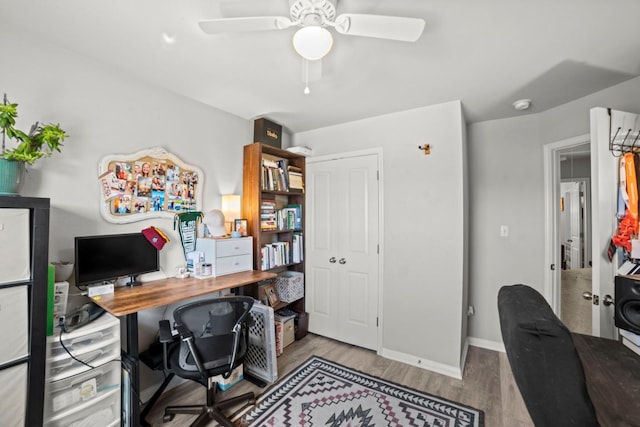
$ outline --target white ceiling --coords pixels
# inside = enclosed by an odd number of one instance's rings
[[[31,33],[150,83],[248,119],[267,116],[293,133],[406,109],[461,99],[467,123],[543,111],[640,75],[640,1],[634,0],[339,0],[336,13],[359,13],[419,17],[427,21],[424,33],[415,43],[334,34],[334,49],[320,63],[311,64],[311,77],[322,75],[310,83],[311,94],[303,95],[303,63],[290,44],[295,29],[257,33],[205,35],[196,24],[200,20],[224,17],[275,15],[288,16],[288,0],[0,0],[0,24]],[[532,98],[532,108],[524,113],[514,110],[511,103],[519,98]],[[165,34],[176,40],[172,45],[162,41]]]

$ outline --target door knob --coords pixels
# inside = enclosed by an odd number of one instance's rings
[[[345,258],[341,258],[338,262],[340,263],[338,264],[345,264],[346,262]]]
[[[612,295],[606,294],[602,301],[602,302],[605,306],[609,306],[613,304],[614,303],[614,299],[610,296]]]
[[[331,257],[329,260],[330,263],[334,263],[336,262],[336,258],[335,257]]]
[[[582,293],[582,297],[587,300],[592,300],[593,296],[591,292],[587,291]]]

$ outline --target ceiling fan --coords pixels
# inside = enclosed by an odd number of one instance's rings
[[[336,6],[328,0],[291,0],[290,17],[278,16],[266,16],[212,19],[199,22],[200,29],[209,34],[234,33],[273,30],[282,30],[292,27],[300,27],[296,32],[293,38],[294,49],[306,60],[318,60],[324,56],[330,51],[333,44],[333,37],[326,27],[332,27],[339,34],[379,38],[410,42],[416,41],[422,34],[425,24],[424,20],[419,18],[364,14],[345,13],[336,16]]]

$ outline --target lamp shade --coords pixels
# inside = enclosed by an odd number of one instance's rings
[[[221,200],[221,209],[227,221],[232,222],[240,217],[241,209],[241,195],[222,195]]]
[[[317,60],[322,58],[331,50],[333,43],[333,38],[331,33],[326,28],[312,25],[300,28],[293,36],[293,44],[294,48],[299,55],[308,60]]]

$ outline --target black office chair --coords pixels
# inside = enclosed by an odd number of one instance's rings
[[[247,405],[255,402],[254,393],[247,393],[222,401],[216,401],[217,382],[210,385],[209,378],[220,375],[227,379],[234,369],[242,363],[248,348],[248,323],[252,319],[249,314],[254,302],[253,298],[240,296],[227,296],[189,303],[174,310],[175,327],[181,339],[177,342],[173,341],[169,320],[160,321],[160,341],[164,344],[163,356],[166,370],[180,377],[198,382],[207,387],[207,400],[206,405],[166,406],[163,421],[170,422],[176,414],[200,414],[190,426],[200,426],[207,425],[211,419],[215,419],[221,426],[234,427],[233,423],[223,414],[222,410],[243,402]]]

